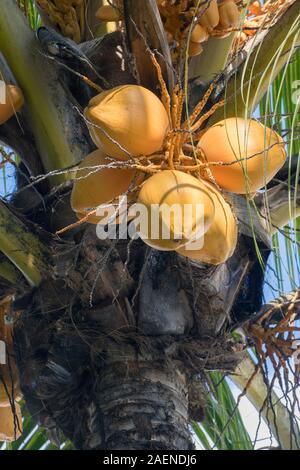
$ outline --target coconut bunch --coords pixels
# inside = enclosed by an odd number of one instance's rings
[[[42,17],[45,23],[55,27],[59,30],[62,35],[68,37],[78,43],[80,42],[85,30],[85,14],[86,0],[36,0],[36,2]]]
[[[271,27],[293,2],[290,0],[269,0],[264,3],[260,3],[259,0],[252,0],[247,7],[247,9],[243,24],[241,24],[241,30],[235,38],[233,46],[233,52],[235,52],[241,48],[261,30],[265,30]]]
[[[5,98],[3,103],[1,98],[0,103],[0,125],[3,124],[11,118],[17,112],[21,109],[24,104],[24,99],[23,94],[20,88],[16,86],[12,85],[5,85]]]
[[[143,87],[132,85],[124,85],[101,93],[92,99],[84,112],[91,136],[98,149],[83,160],[76,175],[71,200],[71,204],[78,217],[92,223],[100,223],[102,218],[97,216],[96,212],[97,207],[106,208],[110,215],[118,222],[120,218],[119,209],[119,196],[127,195],[128,201],[133,203],[136,198],[136,191],[143,178],[135,169],[139,158],[144,159],[160,150],[163,145],[169,126],[169,120],[168,115],[161,101],[150,91]]]
[[[157,0],[158,5],[166,32],[167,32],[170,45],[175,57],[179,55],[183,47],[190,32],[191,24],[194,24],[190,39],[188,52],[190,56],[195,56],[201,54],[204,45],[211,35],[220,38],[227,37],[231,32],[239,27],[240,17],[239,3],[234,0],[211,0],[206,2],[199,2],[196,0],[189,1],[187,0],[178,2],[174,0]]]
[[[176,62],[185,44],[190,32],[191,24],[195,24],[192,31],[190,41],[188,52],[190,56],[200,55],[203,49],[203,45],[211,35],[221,38],[227,37],[231,31],[239,28],[240,17],[239,2],[236,0],[207,0],[207,3],[201,2],[198,7],[198,0],[157,0],[157,3],[168,39],[174,62]],[[122,0],[115,0],[107,4],[100,7],[96,15],[100,21],[109,22],[118,22],[122,20]]]
[[[13,329],[12,323],[9,317],[9,312],[12,298],[8,297],[1,302],[0,307],[0,332],[1,350],[5,349],[5,364],[0,364],[0,441],[12,441],[19,438],[22,432],[22,419],[21,410],[18,402],[21,397],[19,376],[17,367],[15,362],[14,355],[13,339],[12,335]]]
[[[266,185],[284,164],[286,157],[284,142],[276,132],[251,119],[233,118],[226,119],[195,135],[196,148],[192,147],[188,141],[187,133],[182,132],[189,125],[182,123],[172,106],[172,111],[152,91],[137,85],[124,85],[102,92],[91,100],[84,113],[91,136],[98,150],[87,156],[79,166],[72,191],[71,204],[79,219],[92,223],[108,224],[108,219],[97,213],[97,208],[107,208],[111,218],[118,223],[123,217],[120,207],[120,196],[127,195],[130,204],[140,203],[146,211],[147,224],[141,224],[138,218],[134,217],[137,230],[147,245],[163,251],[177,251],[186,257],[212,264],[224,263],[232,254],[237,243],[237,223],[230,204],[230,193],[251,195]],[[181,209],[175,213],[171,212],[174,205]],[[181,93],[173,101],[180,101]],[[153,220],[160,222],[154,227]]]

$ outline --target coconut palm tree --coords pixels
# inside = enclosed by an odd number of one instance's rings
[[[262,22],[251,22],[248,3],[238,2],[243,21],[221,38],[213,35],[201,47],[203,53],[189,58],[192,31],[197,14],[209,8],[211,1],[193,2],[195,9],[179,54],[174,56],[166,31],[166,19],[161,15],[155,0],[127,0],[112,3],[122,12],[122,21],[107,24],[96,19],[95,15],[103,1],[66,2],[66,10],[61,10],[51,1],[2,0],[0,24],[0,69],[3,80],[22,88],[25,105],[19,113],[0,126],[3,163],[13,165],[17,176],[13,193],[0,201],[0,276],[1,298],[10,300],[9,314],[14,320],[14,356],[19,372],[21,389],[27,412],[24,424],[25,447],[39,448],[69,442],[77,449],[166,449],[185,450],[194,448],[194,439],[197,435],[204,448],[253,448],[227,381],[233,381],[250,400],[268,424],[280,447],[295,449],[300,447],[300,440],[296,414],[298,403],[295,388],[298,380],[294,366],[298,311],[298,224],[287,223],[297,216],[297,200],[299,141],[299,98],[296,85],[299,62],[300,25],[299,0],[271,1]],[[163,99],[182,89],[184,120],[201,104],[202,131],[225,117],[254,118],[282,133],[288,152],[287,164],[258,194],[230,195],[230,204],[238,221],[238,243],[232,256],[221,264],[214,265],[192,260],[173,251],[157,251],[139,240],[100,240],[86,213],[78,220],[69,203],[78,165],[95,147],[89,133],[84,112],[91,98],[105,89],[135,83],[144,86]],[[270,269],[278,282],[274,302],[263,303],[264,278],[270,256],[275,257]],[[285,293],[282,279],[288,275],[293,293]],[[28,412],[41,428],[30,428]],[[286,249],[286,262],[281,259],[283,243]],[[14,390],[12,386],[10,401],[14,402]],[[282,391],[276,396],[276,385]]]

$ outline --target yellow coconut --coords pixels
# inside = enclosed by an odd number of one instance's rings
[[[105,155],[102,150],[98,149],[87,156],[81,163],[75,177],[71,198],[71,205],[74,211],[78,212],[82,211],[90,210],[100,205],[108,203],[121,195],[127,192],[135,175],[135,169],[106,168],[107,165],[114,165],[118,162],[114,162]]]
[[[209,37],[209,33],[208,33],[207,29],[199,24],[196,24],[196,25],[193,30],[191,36],[191,41],[195,43],[201,43],[207,41]]]
[[[199,20],[199,24],[206,28],[210,31],[212,30],[218,25],[219,21],[219,16],[218,5],[217,0],[211,0],[205,4],[201,5],[200,10],[205,12],[200,16]],[[199,2],[194,2],[197,3]]]
[[[6,316],[8,312],[11,301],[12,299],[8,298],[0,303],[0,337],[1,345],[0,343],[1,353],[4,352],[5,358],[5,364],[0,364],[0,408],[9,405],[11,398],[15,400],[20,399],[21,396],[18,370],[14,358],[14,352],[12,332],[13,328],[12,324],[6,322]]]
[[[110,210],[115,207],[117,211],[120,196],[130,190],[128,196],[128,201],[132,201],[134,187],[140,184],[143,179],[141,175],[136,173],[135,169],[103,168],[99,168],[105,165],[114,164],[111,160],[106,157],[102,150],[98,149],[86,157],[80,165],[75,178],[71,198],[71,206],[80,220],[99,206],[109,206]],[[104,217],[93,214],[88,216],[87,222],[94,224],[99,223]],[[124,213],[125,207],[120,212]]]
[[[156,95],[146,88],[136,85],[123,85],[101,93],[92,99],[85,111],[85,116],[90,123],[89,127],[92,139],[98,148],[102,148],[105,153],[110,156],[119,159],[127,159],[131,155],[137,157],[143,155],[149,155],[160,150],[163,144],[169,125],[168,115],[162,103]]]
[[[6,95],[5,98],[5,103],[0,102],[0,125],[4,123],[12,117],[15,113],[21,109],[24,103],[24,99],[23,94],[20,88],[16,86],[12,85],[6,85],[5,90]]]
[[[286,153],[284,143],[282,139],[276,132],[254,120],[245,120],[241,118],[229,118],[219,122],[208,129],[201,138],[198,145],[204,152],[208,162],[220,163],[224,163],[228,166],[210,166],[213,175],[219,186],[231,192],[244,194],[247,193],[253,193],[262,187],[272,179],[283,165],[286,159]]]
[[[21,436],[22,432],[22,417],[20,405],[15,402],[15,415],[11,407],[11,406],[0,408],[0,441],[4,441],[9,442],[17,440]]]
[[[114,22],[119,21],[122,19],[120,13],[117,8],[112,7],[114,6],[108,5],[103,5],[97,10],[96,15],[96,16],[100,21],[107,22]]]
[[[195,244],[188,244],[176,251],[184,256],[194,260],[210,264],[217,265],[226,262],[232,255],[236,247],[238,231],[236,219],[229,204],[227,203],[222,195],[212,184],[205,182],[205,184],[214,202],[215,210],[215,214],[214,219],[208,230],[200,242],[200,246]],[[201,241],[203,246],[201,248]]]
[[[161,250],[170,251],[184,245],[196,237],[202,236],[209,228],[214,218],[214,205],[211,193],[206,184],[194,177],[183,172],[171,170],[165,170],[150,177],[144,184],[139,194],[138,201],[141,206],[144,217],[143,223],[139,223],[140,219],[134,219],[141,238],[150,246]]]
[[[126,216],[127,211],[127,221],[132,220],[133,216],[129,216],[128,211],[130,206],[125,204],[124,206],[116,204],[109,204],[107,209],[100,207],[101,215],[97,215],[97,213],[90,214],[91,211],[76,212],[76,215],[79,220],[85,219],[85,222],[91,224],[96,225],[100,224],[105,225],[109,222],[119,224],[124,221]],[[127,201],[130,202],[130,196]]]
[[[188,53],[189,57],[194,57],[201,54],[203,52],[203,48],[201,44],[198,42],[194,42],[190,41],[189,46]]]
[[[219,6],[219,14],[220,18],[219,25],[220,29],[238,28],[240,19],[240,14],[237,6],[235,2],[231,0],[223,0]]]

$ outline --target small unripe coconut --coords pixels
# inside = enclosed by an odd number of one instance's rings
[[[198,250],[192,249],[190,243],[176,251],[184,256],[194,260],[210,264],[217,265],[226,262],[232,255],[236,247],[238,231],[236,219],[229,204],[225,200],[221,193],[211,184],[206,181],[206,185],[209,190],[214,202],[215,210],[215,214],[214,219],[207,232],[204,234],[203,247]]]
[[[200,25],[201,25],[206,28],[210,31],[212,30],[218,25],[219,21],[219,16],[218,5],[217,0],[208,0],[210,3],[205,4],[201,5],[201,10],[204,10],[204,13],[200,16],[199,21]]]
[[[114,6],[108,5],[103,5],[98,9],[96,13],[96,17],[101,21],[106,22],[116,22],[121,20],[122,19],[120,13],[117,8],[112,7]]]
[[[146,226],[141,226],[137,227],[141,237],[149,246],[166,251],[171,251],[184,245],[196,237],[200,237],[209,229],[214,217],[214,206],[213,199],[209,190],[203,182],[192,176],[181,171],[169,170],[165,170],[150,177],[144,184],[138,196],[138,203],[143,205],[146,211],[146,216],[147,222]]]
[[[207,29],[199,24],[197,24],[194,28],[191,35],[191,41],[195,43],[200,43],[204,42],[208,40],[209,36]]]
[[[237,28],[239,25],[240,16],[238,8],[235,2],[233,1],[223,1],[219,6],[219,13],[220,19],[219,24],[219,28],[222,29]]]
[[[12,85],[6,85],[5,90],[6,94],[5,103],[0,103],[0,125],[3,124],[11,118],[15,113],[21,109],[24,103],[24,99],[23,94],[20,88],[16,86]]]
[[[19,404],[15,403],[15,415],[10,405],[2,408],[0,408],[0,441],[9,442],[17,440],[21,436],[22,432],[22,418],[21,409]],[[15,418],[16,415],[17,421]]]
[[[199,55],[203,52],[203,48],[201,44],[198,42],[194,42],[190,41],[189,46],[188,53],[189,57],[194,57]]]
[[[208,163],[212,162],[223,163],[227,165],[209,166],[212,174],[219,186],[230,192],[244,194],[254,193],[263,187],[273,178],[283,165],[286,159],[286,153],[283,139],[273,130],[252,119],[248,120],[241,118],[229,118],[215,124],[207,130],[201,138],[198,145],[204,152]]]
[[[118,198],[139,183],[134,181],[136,173],[134,169],[106,168],[101,168],[101,166],[114,164],[102,151],[98,149],[86,157],[81,163],[75,177],[71,198],[71,204],[72,208],[77,214],[80,219],[99,206],[111,204]],[[88,217],[88,222],[93,223],[98,223],[103,218],[93,214]],[[97,170],[98,165],[100,168]]]
[[[137,157],[143,155],[149,155],[160,150],[163,144],[169,125],[169,121],[167,113],[162,103],[156,95],[146,88],[136,85],[123,85],[101,93],[92,99],[85,111],[85,116],[90,123],[89,127],[92,139],[97,147],[102,149],[108,155],[117,159],[128,159],[130,155]]]

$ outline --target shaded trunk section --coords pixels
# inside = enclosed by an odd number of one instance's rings
[[[137,361],[126,363],[117,363],[107,367],[100,378],[100,391],[98,397],[103,416],[103,423],[102,448],[116,450],[187,450],[193,448],[188,429],[188,395],[185,377],[173,366],[168,367],[144,361]]]

